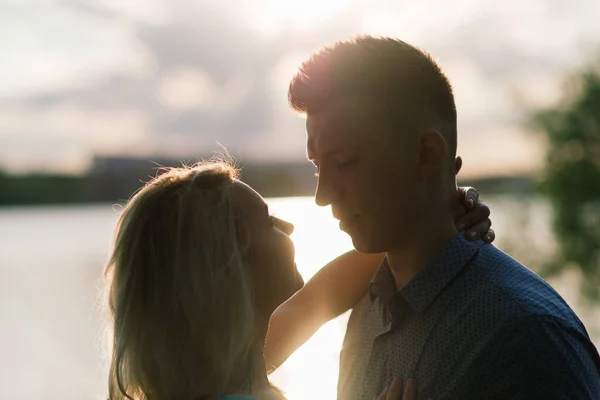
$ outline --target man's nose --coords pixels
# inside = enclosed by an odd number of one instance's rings
[[[322,171],[318,178],[317,182],[317,186],[315,196],[315,201],[317,205],[322,207],[327,206],[333,203],[337,194],[337,190],[334,183],[327,175],[324,176]]]

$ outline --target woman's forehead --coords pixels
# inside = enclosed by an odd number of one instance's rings
[[[238,180],[232,181],[232,199],[237,205],[244,215],[251,216],[263,214],[267,212],[267,205],[263,198],[255,190],[245,183]]]

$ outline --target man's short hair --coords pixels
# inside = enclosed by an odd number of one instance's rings
[[[417,130],[428,128],[439,129],[448,143],[453,160],[456,153],[457,139],[457,116],[452,87],[449,81],[435,60],[427,53],[403,41],[385,37],[359,36],[351,40],[338,42],[315,53],[301,65],[299,70],[290,83],[288,93],[289,104],[295,110],[302,113],[317,113],[331,103],[352,98],[356,100],[361,108],[365,109],[372,122],[378,122],[380,128],[391,128],[394,132],[408,129]]]

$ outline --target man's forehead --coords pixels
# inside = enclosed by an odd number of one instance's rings
[[[346,127],[346,123],[343,117],[337,113],[321,112],[317,114],[308,114],[306,120],[307,142],[307,157],[310,159],[317,158],[353,140],[352,136]]]
[[[313,142],[347,142],[356,140],[362,128],[366,127],[368,119],[363,110],[359,108],[357,102],[351,99],[343,101],[337,101],[316,113],[308,113],[306,120],[307,139],[310,145],[314,146]]]
[[[307,115],[307,128],[316,129],[321,129],[333,125],[340,125],[348,123],[357,123],[362,117],[366,117],[356,97],[350,97],[345,99],[332,102],[317,112],[309,113]]]

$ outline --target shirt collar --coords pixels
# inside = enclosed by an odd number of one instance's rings
[[[427,308],[466,264],[476,255],[478,251],[485,243],[481,240],[470,242],[464,237],[464,233],[457,233],[454,237],[443,246],[428,262],[425,268],[420,271],[400,292],[402,296],[417,314],[423,313]]]
[[[370,285],[370,297],[372,302],[377,298],[382,298],[385,302],[389,298],[396,292],[396,288],[394,280],[386,257],[382,262],[372,278]]]
[[[385,302],[397,293],[412,309],[417,314],[422,314],[456,275],[472,258],[485,243],[481,240],[470,242],[464,237],[464,233],[460,232],[451,238],[427,263],[425,267],[400,291],[396,291],[389,265],[386,258],[376,272],[371,282],[370,289],[371,300],[380,297]]]

